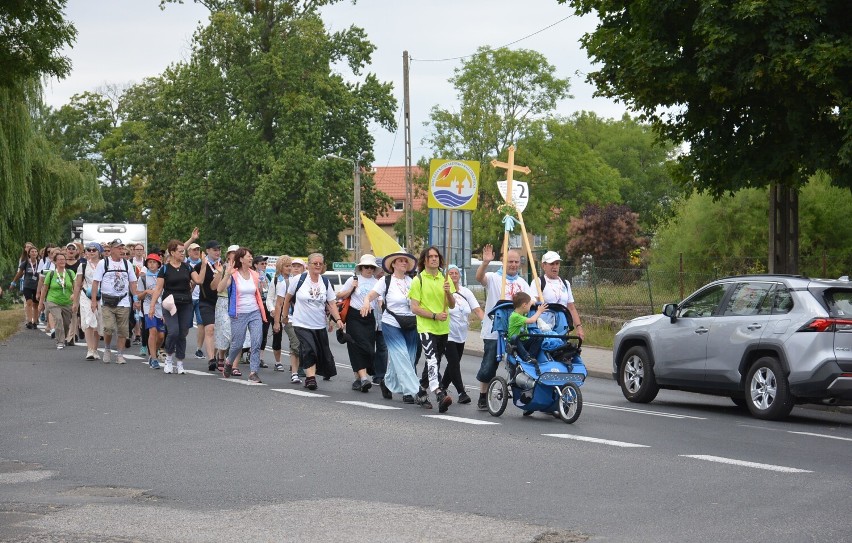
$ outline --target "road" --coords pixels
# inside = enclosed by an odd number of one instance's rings
[[[332,340],[340,374],[313,394],[289,384],[289,374],[262,370],[263,385],[249,385],[244,378],[225,380],[207,372],[205,360],[188,360],[189,375],[162,375],[137,358],[125,366],[85,361],[82,346],[57,351],[43,333],[24,330],[0,348],[0,409],[0,541],[454,541],[559,542],[578,541],[850,541],[849,520],[852,509],[852,414],[797,408],[787,422],[757,421],[725,399],[668,391],[648,406],[629,404],[611,380],[590,378],[583,387],[585,405],[580,419],[571,426],[543,413],[526,418],[512,405],[497,419],[471,405],[453,405],[446,415],[382,398],[377,388],[366,394],[352,391],[345,350]],[[478,360],[464,357],[464,382],[473,386]]]

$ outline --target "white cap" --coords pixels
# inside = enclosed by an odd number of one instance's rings
[[[558,253],[554,251],[548,251],[543,255],[542,259],[542,263],[548,264],[562,260]]]
[[[239,245],[233,244],[228,247],[226,252],[236,252],[240,247]]]
[[[295,258],[291,260],[291,265],[301,265],[302,267],[306,267],[306,265],[304,261],[300,258]]]

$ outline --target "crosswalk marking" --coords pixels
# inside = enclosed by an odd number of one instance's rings
[[[707,420],[706,418],[686,415],[677,414],[631,408],[586,402],[584,402],[584,407],[593,407],[640,414],[644,414],[663,417],[682,419]]]
[[[323,394],[301,390],[295,389],[270,389],[270,390],[283,393],[297,396],[319,398],[329,397]]]
[[[228,382],[250,386],[268,386],[263,383],[258,383],[243,379],[239,379],[229,378],[220,377],[219,380]]]
[[[186,369],[185,372],[187,374],[203,376],[213,376],[217,375],[213,373]]]
[[[357,401],[336,401],[338,403],[381,410],[398,410],[403,409],[400,407],[377,404],[367,402]]]
[[[445,420],[462,423],[476,425],[499,425],[499,422],[486,421],[477,419],[473,419],[446,415],[423,415],[424,417]]]
[[[648,448],[651,446],[645,445],[611,440],[568,434],[542,434],[543,436],[574,440],[607,445],[625,448]]]
[[[812,471],[808,470],[782,466],[758,463],[734,459],[708,455],[678,455],[682,457],[690,458],[720,463],[740,466],[766,470],[790,473],[812,473]]]

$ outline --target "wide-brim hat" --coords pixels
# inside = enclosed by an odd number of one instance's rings
[[[363,254],[355,268],[356,271],[365,266],[370,267],[376,267],[376,257],[371,254]]]
[[[408,259],[408,266],[406,272],[410,272],[416,267],[417,263],[416,257],[414,255],[404,252],[397,252],[386,255],[382,261],[382,267],[385,272],[389,274],[393,274],[392,264],[395,260],[401,257]]]

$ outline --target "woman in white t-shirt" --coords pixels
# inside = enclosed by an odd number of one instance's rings
[[[369,302],[379,297],[383,299],[385,306],[382,317],[382,330],[388,353],[388,365],[384,379],[380,382],[383,398],[391,399],[393,393],[402,394],[404,403],[415,404],[415,395],[420,391],[420,384],[414,366],[418,347],[420,343],[416,326],[406,330],[401,327],[400,320],[414,320],[415,316],[411,310],[408,295],[413,280],[406,274],[416,268],[416,257],[407,253],[398,252],[386,256],[382,263],[382,267],[387,275],[383,280],[377,281],[366,299]],[[366,304],[361,310],[362,316],[371,310]]]
[[[453,264],[448,266],[447,275],[456,287],[453,295],[455,299],[455,307],[449,310],[450,329],[445,352],[447,364],[440,383],[441,389],[446,390],[452,382],[458,393],[458,403],[463,404],[471,403],[471,399],[465,390],[460,369],[460,363],[469,329],[469,319],[472,312],[481,321],[486,317],[473,293],[466,287],[460,284],[461,275],[459,267]]]
[[[321,375],[327,380],[337,374],[334,359],[330,349],[326,329],[326,309],[339,329],[343,329],[343,325],[338,312],[333,286],[321,275],[324,268],[324,258],[322,254],[314,253],[308,257],[308,271],[298,276],[291,277],[282,310],[282,320],[286,325],[290,320],[289,310],[291,304],[295,304],[292,316],[293,329],[299,341],[299,354],[300,366],[305,372],[306,377],[304,386],[310,390],[318,389],[316,375]]]
[[[372,386],[372,382],[369,376],[374,374],[373,359],[375,354],[376,324],[373,310],[375,302],[366,300],[367,296],[372,290],[377,280],[373,277],[376,267],[375,256],[371,254],[364,254],[355,269],[356,276],[348,278],[336,298],[343,300],[349,297],[350,305],[345,324],[348,337],[345,341],[355,380],[352,385],[352,389],[367,393]],[[368,311],[362,316],[361,310],[366,307]]]
[[[99,359],[98,349],[99,337],[102,333],[101,312],[99,306],[93,311],[91,301],[92,282],[100,260],[101,253],[99,244],[89,242],[86,247],[84,253],[85,261],[80,264],[75,282],[74,301],[74,313],[79,307],[80,317],[80,325],[83,330],[87,347],[86,360],[90,361]]]

